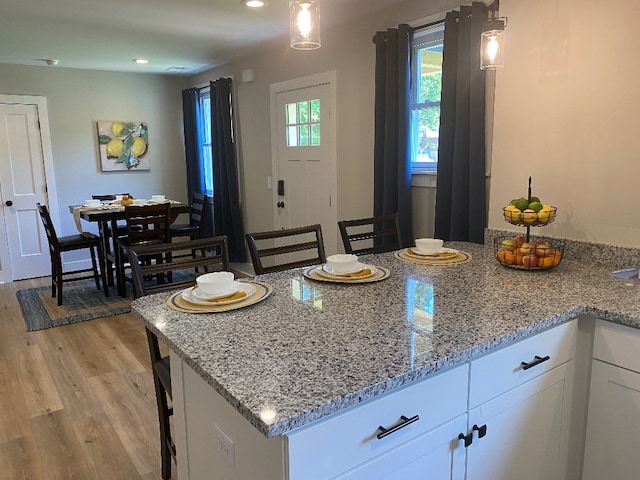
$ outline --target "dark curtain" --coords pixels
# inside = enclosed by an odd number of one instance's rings
[[[201,193],[205,193],[205,183],[203,171],[201,165],[202,138],[198,127],[200,124],[199,93],[199,89],[195,88],[190,88],[182,91],[184,136],[187,176],[188,197],[191,198],[194,192]]]
[[[413,245],[411,199],[410,132],[410,45],[411,33],[409,25],[399,25],[397,29],[390,29],[385,32],[377,32],[374,38],[376,49],[375,82],[374,192],[374,216],[398,213],[402,246]]]
[[[483,22],[487,19],[487,8],[484,3],[475,2],[470,6],[462,6],[459,11],[449,12],[445,18],[444,44],[442,74],[441,115],[439,141],[435,223],[435,237],[444,239],[484,243],[484,230],[487,224],[486,201],[485,156],[485,72],[480,69],[480,42]]]
[[[221,78],[210,83],[211,109],[212,148],[214,185],[214,231],[216,235],[226,235],[228,239],[230,262],[243,262],[247,260],[244,242],[244,232],[239,201],[239,189],[233,121],[232,82],[230,78]]]

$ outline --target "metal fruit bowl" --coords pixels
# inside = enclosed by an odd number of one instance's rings
[[[512,236],[500,236],[495,239],[494,248],[495,259],[503,266],[514,269],[531,271],[538,270],[548,270],[553,268],[560,264],[564,253],[565,240],[555,239],[530,237],[527,242],[526,235],[516,235]]]
[[[526,226],[537,226],[535,227],[545,226],[551,223],[555,220],[557,212],[557,207],[551,206],[551,210],[541,210],[538,212],[529,212],[517,210],[510,210],[511,205],[503,208],[503,215],[506,221],[513,225],[528,227]]]

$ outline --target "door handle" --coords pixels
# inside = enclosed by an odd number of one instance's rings
[[[6,206],[11,207],[13,204],[14,203],[10,200],[7,200],[5,203]]]

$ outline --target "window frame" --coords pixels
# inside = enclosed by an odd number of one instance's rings
[[[210,87],[204,87],[198,91],[198,127],[200,135],[200,147],[199,158],[205,185],[205,193],[211,197],[213,194],[213,178],[212,147],[211,143],[212,139],[211,122],[211,108]]]
[[[440,108],[441,99],[436,100],[419,101],[419,90],[421,83],[420,50],[426,47],[437,47],[444,48],[444,19],[442,20],[417,29],[412,32],[410,54],[411,88],[409,101],[410,117],[410,130],[411,140],[410,157],[411,173],[437,173],[438,158],[430,162],[420,162],[416,160],[417,153],[415,148],[418,144],[420,136],[420,132],[419,115],[422,110],[430,108]],[[439,125],[438,127],[438,141],[439,139]]]

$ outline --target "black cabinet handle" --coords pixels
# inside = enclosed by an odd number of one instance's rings
[[[392,427],[388,429],[380,425],[377,429],[381,431],[376,436],[379,440],[397,431],[406,426],[419,420],[418,414],[408,419],[406,416],[402,415],[399,423]]]
[[[523,370],[527,370],[544,362],[549,360],[551,356],[540,357],[536,355],[533,361],[528,363],[526,362],[521,362],[521,365]]]
[[[482,438],[486,435],[487,431],[487,425],[485,424],[479,427],[475,424],[474,425],[472,429],[472,430],[478,432],[478,438]]]
[[[469,447],[472,444],[473,440],[473,431],[472,433],[465,435],[462,433],[459,434],[458,439],[463,440],[464,440],[464,444],[465,448]]]

